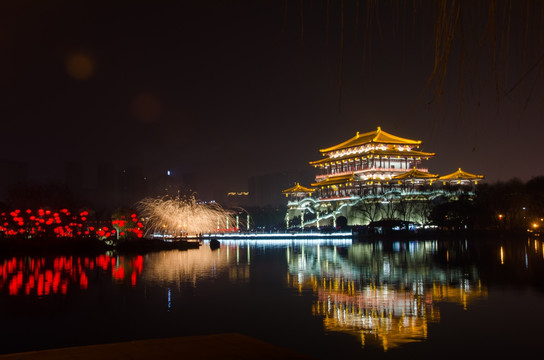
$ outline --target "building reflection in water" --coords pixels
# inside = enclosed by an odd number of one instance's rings
[[[374,344],[387,350],[405,343],[422,341],[428,337],[429,324],[440,321],[440,302],[458,303],[463,309],[470,309],[471,301],[487,298],[487,284],[494,280],[501,285],[504,274],[515,281],[531,281],[533,274],[541,274],[544,269],[544,247],[541,240],[532,239],[527,242],[507,241],[472,242],[434,241],[352,243],[346,240],[324,241],[286,241],[282,240],[234,241],[222,240],[220,248],[212,251],[206,243],[198,249],[183,251],[169,251],[150,253],[143,255],[120,256],[111,253],[91,256],[24,256],[0,258],[0,296],[32,296],[40,298],[57,294],[63,296],[73,291],[89,291],[100,284],[109,282],[129,289],[155,285],[168,290],[163,293],[169,311],[175,308],[175,302],[179,297],[179,283],[195,287],[201,279],[221,279],[215,284],[248,283],[250,278],[250,268],[264,256],[279,262],[280,268],[256,267],[253,276],[269,275],[276,269],[283,269],[277,275],[285,279],[283,267],[287,263],[286,285],[294,290],[295,295],[309,293],[313,295],[312,313],[323,320],[325,331],[350,333],[357,336],[363,346]]]
[[[291,247],[286,249],[289,268],[287,279],[289,285],[301,292],[310,290],[317,295],[313,307],[313,315],[323,317],[325,331],[346,332],[359,337],[363,346],[370,342],[376,342],[385,350],[410,342],[421,341],[427,338],[428,323],[440,321],[440,311],[437,303],[448,301],[458,303],[466,309],[473,300],[487,297],[487,291],[479,279],[476,266],[456,266],[448,263],[451,249],[439,251],[437,241],[409,242],[387,244],[390,248],[386,251],[382,242],[355,244],[351,247],[305,246],[298,248]],[[444,257],[445,266],[436,260],[439,256]],[[463,251],[462,246],[453,252]]]

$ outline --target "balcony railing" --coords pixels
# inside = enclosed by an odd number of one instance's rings
[[[387,168],[368,168],[370,169],[365,169],[353,170],[328,174],[317,175],[315,180],[317,180],[332,176],[340,176],[354,174],[358,175],[360,174],[364,174],[378,172],[392,172],[400,174],[410,171],[410,169]],[[428,172],[428,168],[417,168],[417,171]]]

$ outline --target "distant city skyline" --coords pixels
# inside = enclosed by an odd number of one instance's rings
[[[91,167],[82,162],[64,162],[62,171],[54,178],[37,182],[31,179],[28,174],[31,170],[28,164],[21,162],[11,162],[1,161],[0,165],[11,176],[2,178],[0,182],[0,203],[6,203],[10,201],[11,189],[40,186],[51,187],[63,187],[70,192],[72,199],[78,203],[98,209],[110,210],[123,206],[132,207],[139,201],[146,197],[175,196],[195,196],[197,200],[208,201],[218,201],[230,207],[251,206],[275,206],[282,205],[285,201],[281,189],[290,184],[297,178],[304,177],[303,172],[281,172],[248,177],[244,185],[233,187],[220,185],[212,188],[203,187],[200,182],[200,174],[194,173],[181,173],[173,167],[169,170],[155,171],[136,166],[121,168],[117,167],[113,162],[97,164]],[[307,173],[306,178],[309,182],[310,178]]]

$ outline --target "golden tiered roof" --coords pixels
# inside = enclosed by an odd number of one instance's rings
[[[315,189],[313,189],[302,186],[297,182],[296,185],[290,188],[283,190],[282,193],[311,193],[315,192]]]
[[[414,167],[413,169],[407,172],[398,175],[393,177],[394,180],[416,179],[422,179],[420,178],[429,179],[435,179],[439,177],[439,175],[437,174],[433,174],[426,172],[425,172],[418,170]]]
[[[334,176],[328,177],[321,181],[316,183],[313,183],[310,185],[315,186],[320,186],[333,185],[347,183],[353,181],[357,181],[354,175],[352,174],[347,174],[349,175]]]
[[[440,177],[439,180],[475,180],[482,179],[485,177],[482,175],[477,175],[469,173],[464,171],[459,168],[456,172],[446,175]]]
[[[388,144],[409,145],[420,145],[422,141],[403,138],[393,135],[381,130],[381,127],[377,127],[377,130],[361,134],[357,132],[355,137],[334,146],[320,150],[320,152],[325,153],[338,150],[355,147],[367,144],[374,143]]]
[[[314,161],[309,162],[310,165],[317,165],[327,163],[341,162],[343,160],[358,158],[362,158],[371,156],[375,156],[404,157],[408,156],[411,157],[421,157],[426,158],[435,156],[435,153],[431,153],[413,150],[408,151],[390,150],[371,150],[361,154],[354,154],[348,157],[338,158],[339,159],[329,157]]]

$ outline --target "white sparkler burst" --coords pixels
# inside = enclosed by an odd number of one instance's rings
[[[196,235],[210,232],[214,232],[220,229],[231,229],[236,226],[236,222],[232,212],[224,209],[217,203],[205,203],[197,201],[194,196],[183,198],[178,197],[174,198],[146,198],[137,203],[137,207],[145,220],[145,231],[146,235],[153,233],[169,234],[173,236],[190,235]]]

